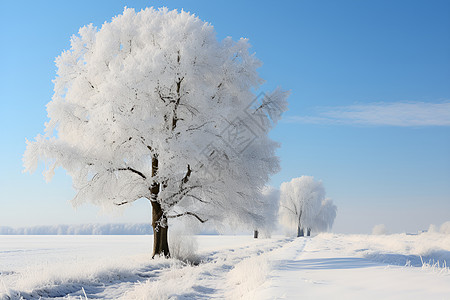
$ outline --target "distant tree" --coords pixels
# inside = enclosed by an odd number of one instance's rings
[[[375,235],[386,235],[388,232],[386,226],[383,224],[377,224],[379,225],[375,225],[372,230],[372,234]]]
[[[279,190],[274,188],[270,186],[265,186],[261,192],[261,201],[263,202],[263,206],[266,208],[264,217],[265,221],[261,228],[256,228],[254,231],[254,238],[258,238],[261,232],[264,237],[270,237],[271,233],[275,228],[277,221],[277,215],[279,207],[279,197],[280,193]]]
[[[50,181],[56,167],[63,167],[72,178],[77,195],[71,202],[75,205],[90,202],[101,206],[124,205],[143,198],[150,201],[152,208],[152,225],[154,232],[153,255],[170,255],[167,240],[169,220],[173,218],[190,217],[202,222],[208,221],[214,226],[224,223],[231,226],[245,224],[251,228],[262,227],[267,208],[260,198],[260,192],[272,174],[278,171],[279,163],[275,153],[277,144],[267,136],[287,106],[287,92],[277,89],[271,93],[256,98],[254,92],[263,81],[255,70],[262,64],[249,51],[249,44],[245,38],[235,42],[230,37],[218,42],[213,26],[202,21],[190,13],[148,8],[137,13],[129,8],[98,29],[91,25],[80,28],[79,35],[71,37],[71,50],[65,51],[56,59],[57,73],[52,101],[47,106],[49,120],[45,127],[45,134],[37,136],[33,142],[29,142],[24,157],[25,170],[33,172],[41,159],[47,165],[43,176]]]
[[[329,198],[325,198],[327,199],[322,200],[321,205],[319,211],[317,215],[314,219],[314,222],[312,226],[311,225],[311,230],[318,232],[322,232],[330,230],[332,227],[337,213],[337,209],[336,205],[334,205],[332,200]]]
[[[297,236],[304,236],[305,232],[309,237],[311,230],[320,231],[324,231],[330,229],[333,223],[336,213],[336,207],[330,199],[325,199],[325,190],[321,181],[315,181],[312,176],[304,176],[293,179],[289,182],[282,183],[280,190],[280,207],[279,209],[280,223],[289,228],[297,228]]]

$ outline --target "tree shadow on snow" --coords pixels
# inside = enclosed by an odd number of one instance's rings
[[[433,264],[439,262],[441,266],[445,261],[448,267],[448,262],[450,262],[450,251],[442,250],[435,250],[427,253],[421,256],[419,255],[406,255],[391,253],[377,253],[369,254],[365,255],[365,258],[369,259],[369,260],[391,265],[405,266],[406,265],[416,267],[422,267],[424,263],[428,263]]]
[[[307,259],[291,261],[286,261],[282,263],[279,269],[288,271],[301,269],[306,270],[334,269],[351,269],[372,267],[376,266],[380,266],[380,264],[369,260],[364,258],[346,257],[340,258],[329,258]]]

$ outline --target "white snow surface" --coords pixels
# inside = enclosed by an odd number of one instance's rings
[[[150,255],[152,236],[0,236],[0,299],[205,299],[435,299],[450,299],[450,271],[446,263],[450,261],[450,236],[438,233],[426,233],[418,235],[399,234],[382,236],[329,234],[322,233],[314,237],[296,238],[276,237],[268,239],[254,239],[250,236],[195,236],[183,240],[198,239],[198,249],[194,263],[188,263],[175,259],[159,258],[152,260]]]

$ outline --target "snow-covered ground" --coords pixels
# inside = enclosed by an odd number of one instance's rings
[[[196,263],[190,264],[174,259],[150,259],[152,236],[0,236],[0,299],[37,299],[41,298],[88,299],[98,298],[103,299],[204,299],[208,298],[251,299],[450,299],[450,271],[446,264],[450,259],[450,235],[428,233],[419,235],[388,235],[384,236],[321,234],[312,238],[296,238],[276,237],[269,239],[254,239],[249,236],[197,236],[198,248],[196,257],[191,253],[195,246],[191,239],[182,239],[188,250],[183,253],[175,244],[172,251],[182,256],[191,257]]]

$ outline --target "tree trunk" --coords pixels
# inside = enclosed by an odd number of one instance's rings
[[[168,227],[167,218],[163,214],[160,204],[157,202],[152,202],[152,223],[154,239],[152,259],[157,255],[163,255],[167,258],[170,257],[168,242]]]
[[[311,234],[311,228],[308,228],[307,231],[307,236],[310,236]]]
[[[304,230],[301,226],[302,214],[302,210],[300,210],[299,215],[298,222],[297,233],[297,237],[303,237],[304,235]]]
[[[152,215],[152,223],[154,239],[153,248],[152,259],[157,255],[163,255],[167,258],[170,257],[168,242],[168,226],[167,217],[165,216],[160,204],[158,201],[158,196],[160,189],[160,184],[157,182],[153,182],[150,188],[151,195]],[[158,169],[158,159],[155,154],[152,158],[152,177],[156,176]]]
[[[258,230],[254,230],[254,237],[255,239],[258,238],[258,234],[259,234]]]
[[[304,236],[304,232],[303,228],[301,228],[300,224],[298,227],[298,232],[297,237],[303,237]]]

